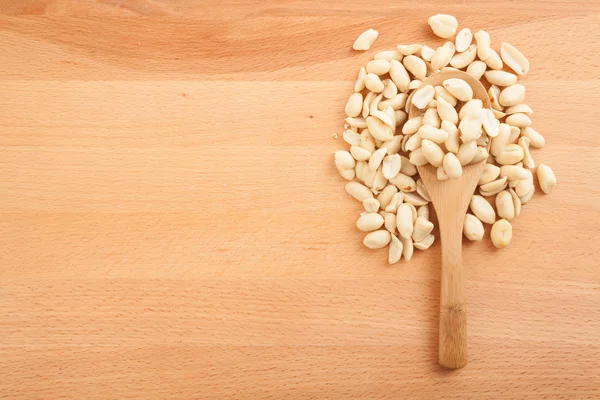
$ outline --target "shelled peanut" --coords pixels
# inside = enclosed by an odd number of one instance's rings
[[[532,110],[525,102],[526,87],[518,82],[519,77],[529,72],[529,62],[515,47],[503,42],[499,53],[492,49],[490,35],[484,31],[473,33],[467,27],[457,32],[455,40],[446,42],[435,48],[418,44],[398,45],[397,49],[381,51],[359,71],[354,89],[345,106],[347,116],[343,138],[350,147],[335,153],[335,166],[346,181],[346,192],[363,204],[365,211],[358,217],[357,228],[365,233],[364,245],[374,249],[388,247],[388,260],[391,265],[403,258],[410,260],[415,249],[427,250],[435,240],[433,223],[429,221],[429,196],[419,177],[416,166],[430,164],[438,168],[438,179],[456,179],[462,175],[462,166],[488,159],[464,222],[464,236],[470,240],[481,240],[485,233],[484,223],[491,225],[491,240],[497,248],[507,247],[512,237],[511,221],[520,214],[522,206],[531,199],[535,191],[533,170],[536,164],[530,151],[545,146],[545,138],[531,127]],[[473,98],[473,92],[465,80],[448,79],[440,86],[422,85],[423,80],[435,73],[454,69],[462,70],[481,80],[487,87],[492,109],[485,109],[481,101]],[[437,36],[450,39],[459,28],[455,17],[437,14],[429,19],[429,25]],[[550,167],[540,164],[536,174],[544,193],[549,193],[556,184],[556,179]],[[356,40],[354,49],[368,50],[379,34],[371,28]],[[409,119],[407,115],[412,104],[422,110],[422,115]],[[506,65],[512,72],[503,70]]]
[[[473,98],[473,91],[466,81],[455,78],[444,80],[442,87],[427,85],[417,90],[412,97],[412,104],[422,111],[426,110],[423,114],[412,118],[403,126],[402,133],[409,137],[403,149],[410,152],[409,159],[416,166],[430,164],[438,168],[438,179],[442,180],[459,178],[462,174],[462,167],[466,165],[476,163],[488,158],[487,146],[490,137],[496,137],[499,132],[499,122],[490,109],[485,109],[481,100]]]

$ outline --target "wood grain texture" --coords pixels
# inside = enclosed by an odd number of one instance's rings
[[[413,2],[372,1],[142,1],[0,0],[0,399],[118,399],[122,398],[217,399],[436,399],[595,399],[600,397],[600,272],[599,229],[600,111],[600,41],[594,29],[600,20],[600,2],[584,0],[466,1],[454,5],[440,0]],[[404,42],[440,43],[427,33],[426,18],[440,11],[455,14],[462,26],[489,31],[496,46],[502,39],[519,47],[529,58],[533,69],[525,81],[536,127],[549,143],[533,157],[552,166],[560,183],[549,197],[537,193],[514,222],[513,244],[498,252],[489,241],[463,244],[469,325],[469,366],[457,372],[445,372],[437,366],[440,247],[417,253],[411,262],[389,267],[384,252],[365,250],[354,224],[361,205],[346,196],[330,155],[344,145],[331,134],[340,133],[343,109],[357,70],[370,56],[349,50],[357,34],[371,26],[381,31],[373,52]]]

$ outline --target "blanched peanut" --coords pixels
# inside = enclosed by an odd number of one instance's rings
[[[435,239],[434,235],[429,234],[426,238],[419,242],[414,242],[414,247],[419,250],[427,250],[433,243]]]
[[[490,109],[483,109],[481,115],[483,128],[489,137],[496,137],[499,133],[499,128],[500,124]]]
[[[391,115],[393,111],[393,113],[395,122],[395,126],[396,128],[399,126],[403,125],[405,121],[406,121],[408,116],[407,115],[404,111],[400,110],[395,110],[395,111],[390,107],[389,107],[385,109],[386,114]]]
[[[367,63],[366,68],[367,73],[372,73],[380,76],[385,74],[389,72],[390,68],[390,64],[388,60],[372,60]]]
[[[400,172],[401,166],[401,158],[399,154],[393,154],[386,156],[383,160],[383,166],[382,168],[384,177],[389,180],[394,178]]]
[[[404,55],[400,54],[398,50],[385,50],[387,51],[382,51],[376,54],[375,53],[374,59],[377,60],[384,60],[391,61],[392,59],[397,60],[402,60],[403,56]]]
[[[386,148],[387,150],[388,155],[392,155],[396,154],[400,151],[401,147],[402,137],[401,135],[396,135],[391,139],[382,143],[381,148]]]
[[[531,147],[537,148],[541,148],[545,145],[545,141],[544,137],[532,128],[530,127],[523,127],[520,132],[523,137],[525,137],[529,138],[531,142],[530,143]]]
[[[397,187],[392,184],[391,185],[387,185],[380,193],[377,198],[381,208],[385,209],[390,202],[393,197],[398,191]]]
[[[467,101],[473,99],[473,91],[467,82],[461,79],[457,78],[446,79],[443,83],[443,87],[451,94],[456,98],[461,101]]]
[[[435,53],[435,49],[425,45],[423,45],[420,53],[422,59],[429,62],[432,60],[433,56]]]
[[[458,118],[458,114],[455,108],[442,97],[441,96],[438,100],[437,108],[437,112],[440,118],[444,120],[448,121],[457,126],[459,120]]]
[[[479,188],[481,195],[487,197],[495,195],[507,187],[507,179],[508,178],[504,177],[499,179],[483,185],[482,184]]]
[[[426,125],[432,126],[436,128],[440,128],[441,126],[441,120],[439,116],[435,107],[427,109],[427,110],[423,116],[423,124]],[[436,100],[431,100],[434,101]]]
[[[411,192],[403,192],[404,202],[410,205],[415,206],[413,207],[414,219],[415,221],[417,216],[417,215],[415,207],[423,206],[424,205],[428,204],[428,201],[424,199],[419,195],[417,193]]]
[[[349,152],[343,150],[339,150],[334,153],[335,160],[335,164],[345,169],[350,169],[355,167],[355,160]]]
[[[391,235],[389,231],[385,230],[376,230],[378,231],[371,232],[366,235],[362,243],[367,247],[371,249],[379,249],[384,247],[388,245],[391,239]]]
[[[480,220],[489,224],[493,224],[495,220],[495,212],[493,208],[490,204],[484,197],[477,195],[473,195],[470,203],[470,207],[476,217]]]
[[[385,212],[383,217],[384,219],[384,225],[385,229],[389,231],[393,235],[396,231],[396,217],[395,213],[387,212]]]
[[[425,206],[419,206],[417,210],[417,213],[418,217],[422,217],[428,220],[429,220],[429,209],[428,205],[423,205]]]
[[[373,153],[372,154],[369,160],[369,168],[373,171],[377,171],[387,152],[387,148],[382,148],[377,150]]]
[[[500,94],[498,99],[499,103],[503,106],[513,106],[519,104],[523,102],[525,98],[525,87],[520,84],[514,84],[509,86],[502,90]]]
[[[353,93],[350,97],[346,105],[345,110],[346,114],[350,117],[357,117],[361,114],[362,108],[363,98],[361,93]]]
[[[448,65],[452,58],[455,52],[455,45],[451,42],[447,42],[442,46],[438,47],[435,52],[432,58],[431,63],[431,68],[434,70],[438,70]]]
[[[358,161],[357,160],[355,169],[356,177],[356,178],[364,182],[364,174],[365,170],[369,170],[368,168],[368,164],[364,161]]]
[[[389,213],[396,213],[399,206],[399,205],[403,203],[403,196],[402,192],[398,192],[392,196],[392,198],[389,203],[385,208],[385,211]],[[395,218],[394,220],[394,227],[395,225]]]
[[[528,115],[521,113],[517,113],[507,116],[505,120],[507,122],[506,123],[512,126],[519,127],[519,128],[528,127],[532,122]]]
[[[476,140],[471,141],[467,142],[460,145],[459,150],[456,155],[459,160],[463,166],[468,165],[474,158],[477,153],[477,149]]]
[[[416,190],[419,195],[425,200],[428,202],[432,202],[429,194],[422,180],[423,179],[418,179],[416,183]]]
[[[487,149],[483,146],[477,146],[475,155],[471,161],[470,160],[470,164],[474,164],[487,159],[489,155]]]
[[[533,110],[528,105],[524,104],[518,104],[514,106],[509,107],[504,111],[508,115],[516,113],[523,113],[529,115],[533,114]]]
[[[412,192],[416,190],[416,183],[414,179],[402,173],[399,173],[389,181],[394,185],[400,190],[404,192]]]
[[[498,110],[496,111],[501,111],[503,110],[503,106],[499,103],[499,97],[501,93],[501,91],[499,87],[495,85],[491,85],[491,86],[488,91],[488,97],[489,97],[492,108]]]
[[[490,149],[490,153],[495,157],[503,153],[507,145],[511,130],[509,125],[502,122],[499,126],[499,131],[498,136],[492,139]]]
[[[517,83],[517,76],[509,72],[498,70],[492,70],[484,73],[485,77],[489,83],[495,85],[504,87],[513,85]]]
[[[481,114],[483,107],[483,102],[479,99],[472,99],[465,103],[461,108],[459,112],[459,117],[461,120],[465,118],[470,117],[478,118]]]
[[[414,250],[414,245],[412,239],[413,238],[405,238],[400,236],[399,239],[401,242],[403,246],[402,255],[405,259],[406,261],[410,261],[412,257]]]
[[[478,79],[482,77],[485,72],[487,68],[487,66],[483,61],[477,60],[471,63],[467,68],[466,72]]]
[[[406,238],[410,238],[413,232],[414,228],[412,217],[412,211],[408,204],[404,203],[398,207],[396,218],[396,225],[398,230],[401,237]]]
[[[512,238],[512,227],[510,223],[505,219],[500,219],[493,224],[490,235],[493,243],[495,247],[500,248],[505,248],[510,242]]]
[[[374,92],[379,93],[383,91],[384,87],[384,85],[378,75],[371,73],[367,73],[365,77],[364,78],[364,83],[367,89]]]
[[[533,168],[535,167],[535,163],[531,155],[529,148],[530,143],[530,139],[526,137],[521,137],[518,141],[518,145],[522,147],[524,154],[523,160],[523,164],[528,168]]]
[[[354,179],[355,175],[355,169],[350,169],[344,168],[338,165],[336,165],[336,167],[341,176],[345,179],[350,181]]]
[[[481,118],[469,115],[461,120],[458,126],[460,133],[460,138],[463,143],[475,140],[481,136],[482,132],[482,122]]]
[[[406,56],[418,53],[422,48],[422,44],[412,44],[408,45],[398,45],[397,48],[399,52],[400,53],[405,56]]]
[[[427,160],[430,164],[436,167],[442,165],[442,161],[444,156],[444,152],[437,144],[430,140],[424,139],[421,147],[423,154]]]
[[[427,66],[424,61],[420,58],[413,55],[408,55],[403,59],[403,63],[404,67],[418,79],[421,80],[425,79],[427,72]]]
[[[455,125],[448,121],[442,121],[441,129],[448,133],[448,138],[444,143],[448,151],[456,154],[459,150],[460,142],[458,131],[458,129]]]
[[[360,92],[365,88],[364,79],[365,75],[366,77],[366,69],[363,67],[360,68],[354,88],[355,93],[356,92]]]
[[[359,146],[351,146],[350,151],[351,154],[355,160],[360,161],[365,161],[369,159],[371,155],[371,153],[367,150]]]
[[[519,75],[524,75],[528,73],[529,69],[529,63],[523,54],[519,52],[516,48],[511,45],[507,43],[502,43],[501,48],[501,54],[502,58],[506,64],[508,66]]]
[[[382,110],[388,107],[390,107],[395,110],[399,110],[403,108],[405,106],[408,95],[405,93],[400,93],[391,98],[387,100],[384,100],[379,103],[379,109]],[[394,83],[393,80],[392,83]]]
[[[453,96],[442,86],[436,86],[434,87],[435,91],[435,99],[439,101],[441,97],[454,107],[456,107],[458,100]]]
[[[388,254],[388,262],[391,266],[392,265],[396,263],[400,260],[403,250],[403,245],[401,241],[394,235],[392,235]]]
[[[383,97],[387,99],[391,99],[395,97],[398,93],[398,89],[394,82],[390,79],[385,79],[382,81],[384,84],[384,89],[382,93]]]
[[[371,153],[375,152],[376,143],[375,145],[375,140],[373,137],[370,133],[368,129],[365,129],[361,132],[360,137],[360,141],[359,146],[367,150]]]
[[[510,128],[510,134],[508,140],[508,144],[512,144],[516,143],[518,138],[520,137],[521,129],[515,126],[510,126],[509,124]]]
[[[418,167],[419,166],[425,165],[429,162],[428,161],[423,154],[421,148],[419,148],[411,152],[409,158],[411,164],[412,164]]]
[[[454,35],[456,31],[458,26],[458,22],[455,17],[445,14],[438,14],[429,18],[428,23],[434,34],[442,38],[449,38]]]
[[[363,206],[366,212],[371,213],[375,213],[379,210],[380,206],[380,205],[379,201],[373,198],[368,198],[363,201]]]
[[[492,164],[486,164],[482,173],[479,180],[478,185],[483,185],[490,182],[494,181],[499,176],[501,172],[501,168],[496,166]]]
[[[369,188],[363,185],[358,182],[352,181],[354,182],[348,182],[345,186],[346,192],[357,200],[361,202],[368,198],[372,198],[373,194]]]
[[[473,63],[477,55],[477,50],[475,45],[471,45],[471,46],[467,48],[464,52],[454,54],[450,61],[450,65],[455,68],[460,69],[464,68],[468,66]]]
[[[521,202],[522,204],[526,204],[530,201],[533,196],[535,192],[535,188],[536,187],[532,186],[529,192],[527,192],[524,196],[520,197]]]
[[[448,134],[445,130],[436,128],[433,126],[428,125],[424,125],[418,130],[417,135],[424,139],[430,140],[438,144],[444,143],[448,138]]]
[[[478,218],[468,212],[465,217],[463,228],[463,233],[465,237],[469,240],[474,241],[478,241],[482,239],[485,231],[482,222]]]
[[[400,61],[396,60],[390,60],[390,71],[389,73],[390,77],[397,87],[400,92],[408,92],[408,87],[410,83],[410,77],[405,67]]]
[[[462,168],[461,163],[457,157],[453,153],[449,152],[444,155],[443,161],[443,168],[445,173],[451,178],[459,178],[462,174]]]
[[[416,166],[411,163],[409,159],[405,156],[401,156],[401,168],[400,172],[408,176],[413,176],[417,174],[417,170]]]
[[[383,112],[378,111],[371,114],[366,120],[369,132],[375,139],[382,141],[387,141],[393,139],[395,127],[395,122],[387,114]]]
[[[519,216],[521,209],[521,201],[520,199],[514,190],[512,188],[508,190],[510,191],[509,192],[513,201],[514,209],[515,213],[515,217]]]
[[[508,144],[502,153],[495,156],[495,159],[498,164],[504,165],[515,164],[522,160],[524,155],[523,149],[519,145],[515,144]]]
[[[490,48],[483,52],[485,59],[483,60],[489,68],[496,70],[500,70],[503,66],[503,64],[501,58],[496,51]]]
[[[500,176],[505,177],[509,180],[522,180],[528,178],[528,173],[523,167],[515,165],[505,165],[500,168]]]
[[[485,31],[481,30],[476,32],[474,36],[475,40],[476,40],[477,44],[478,57],[484,62],[487,55],[487,51],[490,49],[491,41],[489,34]]]
[[[527,179],[521,180],[517,182],[517,184],[514,189],[518,196],[521,198],[525,197],[528,193],[530,193],[533,188],[534,191],[533,176],[531,172],[532,171],[526,170],[527,175],[528,175]],[[522,201],[523,205],[524,204],[526,203]]]
[[[537,175],[541,188],[544,193],[549,194],[552,190],[552,189],[557,183],[556,177],[554,173],[551,168],[544,164],[540,164],[537,170]]]
[[[496,207],[499,218],[504,218],[510,221],[515,217],[515,208],[513,200],[511,195],[508,191],[504,190],[497,194],[495,202],[496,202]]]
[[[351,145],[359,145],[360,143],[360,134],[352,130],[345,130],[343,134],[343,138],[345,142]]]
[[[402,129],[402,133],[406,135],[410,135],[416,133],[423,124],[423,118],[422,116],[418,116],[410,119],[405,123],[403,128]]]
[[[373,213],[365,213],[359,217],[356,224],[359,230],[366,232],[374,231],[378,229],[382,226],[384,222],[384,218],[374,211]]]
[[[412,98],[412,104],[416,106],[417,108],[422,109],[426,108],[429,102],[433,99],[435,92],[433,86],[428,85],[416,91]]]
[[[437,168],[436,175],[438,180],[441,181],[447,180],[450,179],[448,175],[446,173],[443,167],[444,166],[441,166]]]
[[[353,50],[364,51],[368,50],[377,38],[379,33],[373,29],[368,29],[368,30],[360,34],[355,41],[353,45]]]
[[[411,136],[408,140],[405,145],[406,150],[411,152],[420,148],[421,146],[422,140],[422,136],[418,135],[420,134],[416,134]]]
[[[413,229],[412,238],[414,242],[420,242],[426,238],[430,234],[434,227],[433,223],[425,218],[421,217],[417,217],[415,224]]]
[[[471,45],[473,37],[471,30],[466,27],[457,33],[455,40],[455,47],[457,52],[463,52],[467,50]]]

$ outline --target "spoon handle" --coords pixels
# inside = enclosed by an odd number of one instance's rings
[[[446,213],[444,224],[440,220],[440,229],[442,248],[441,284],[440,305],[439,336],[439,364],[445,368],[456,369],[464,367],[468,363],[467,340],[467,326],[466,309],[464,293],[464,282],[463,269],[461,263],[462,231],[464,219],[464,212],[461,218],[456,213],[451,216]]]

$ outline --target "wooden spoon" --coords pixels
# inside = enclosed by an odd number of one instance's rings
[[[467,325],[465,299],[463,286],[464,278],[461,262],[461,252],[464,220],[467,209],[487,160],[484,160],[475,164],[463,166],[463,174],[460,178],[441,181],[437,180],[437,169],[429,164],[417,167],[421,178],[429,194],[438,218],[442,249],[441,284],[439,329],[439,364],[447,368],[456,369],[464,367],[468,363],[467,340]],[[490,102],[485,89],[479,80],[467,73],[459,71],[451,71],[435,74],[424,80],[421,87],[428,85],[436,86],[441,85],[446,79],[459,78],[467,82],[473,90],[473,98],[481,99],[484,108],[490,108]],[[420,115],[421,111],[412,104],[409,114],[410,118]]]

